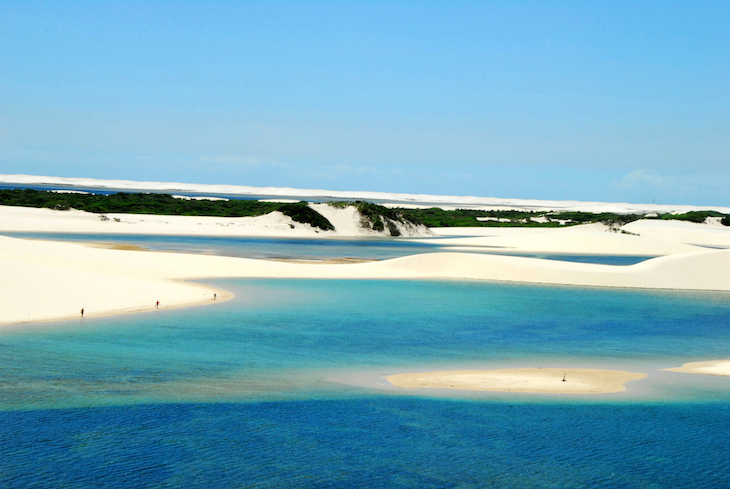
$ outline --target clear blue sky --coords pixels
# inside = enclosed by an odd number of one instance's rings
[[[730,206],[730,1],[573,1],[312,2],[196,1],[4,1],[0,1],[0,172],[58,176],[505,197],[615,201]]]

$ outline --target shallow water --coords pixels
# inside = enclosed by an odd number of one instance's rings
[[[1,487],[684,487],[726,487],[730,463],[724,446],[730,423],[730,378],[660,372],[688,361],[730,358],[730,294],[662,292],[516,285],[471,281],[221,280],[210,282],[237,294],[232,301],[204,307],[7,328],[0,333],[0,425]],[[424,369],[494,368],[504,366],[591,366],[646,372],[649,378],[627,384],[627,393],[568,397],[504,393],[406,392],[387,387],[384,374]]]
[[[452,251],[450,247],[401,239],[385,238],[334,238],[320,239],[298,238],[234,237],[108,234],[47,233],[16,232],[3,235],[22,238],[102,243],[114,243],[139,246],[152,251],[168,251],[261,259],[323,260],[334,259],[381,260],[421,253],[444,252]],[[486,247],[481,251],[471,250],[458,250],[462,252],[488,254],[499,254],[555,260],[624,266],[635,264],[653,257],[646,256],[591,255],[548,253],[508,253],[504,249]]]

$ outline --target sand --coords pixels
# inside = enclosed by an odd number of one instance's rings
[[[686,373],[699,374],[723,376],[730,376],[730,360],[717,360],[713,361],[693,362],[684,364],[680,367],[664,369],[664,370],[669,371]]]
[[[376,262],[354,263],[296,263],[215,256],[96,248],[75,243],[17,239],[0,236],[0,324],[28,321],[44,321],[74,317],[83,306],[89,317],[127,311],[148,309],[159,299],[165,307],[178,307],[212,300],[213,291],[209,287],[180,281],[219,277],[365,279],[471,279],[567,285],[696,290],[730,290],[730,250],[675,254],[624,267],[543,260],[530,258],[453,253],[429,253]]]
[[[558,228],[437,228],[433,230],[441,238],[427,240],[419,239],[415,241],[435,243],[461,250],[491,248],[498,252],[549,253],[609,255],[654,256],[702,251],[708,249],[702,245],[707,244],[714,247],[726,245],[730,249],[730,227],[718,227],[701,224],[675,221],[641,220],[621,228],[635,234],[611,232],[607,226],[599,223]],[[452,237],[453,233],[461,236],[472,235],[468,237]]]
[[[107,220],[101,220],[101,215],[76,210],[60,211],[38,208],[0,206],[0,232],[96,233],[101,234],[178,235],[219,236],[278,236],[295,237],[340,236],[333,233],[329,233],[295,221],[279,212],[257,217],[234,218],[132,214],[106,214]]]
[[[552,229],[496,228],[485,234],[464,238],[418,238],[438,243],[455,252],[428,253],[381,261],[360,263],[345,262],[301,263],[187,254],[137,251],[133,249],[107,249],[74,243],[18,239],[0,235],[0,324],[57,320],[79,317],[81,308],[85,309],[87,318],[126,312],[151,310],[158,299],[164,308],[213,303],[213,294],[223,301],[227,293],[185,281],[221,277],[361,279],[472,279],[556,285],[730,291],[730,249],[708,248],[697,244],[730,245],[730,228],[670,221],[640,221],[632,224],[640,236],[608,232],[601,224]],[[210,217],[115,215],[118,220],[101,221],[98,215],[81,212],[0,206],[0,234],[5,231],[205,235],[250,235],[323,236],[305,225],[293,228],[290,220],[283,215],[269,215],[244,221]],[[633,254],[659,256],[631,266],[613,266],[460,252],[466,247],[493,247],[498,251]],[[348,233],[355,228],[346,226],[356,217],[345,210],[332,218]],[[467,233],[470,228],[461,228],[458,232]]]
[[[484,391],[557,394],[602,394],[626,391],[624,384],[630,381],[645,378],[647,374],[622,371],[589,369],[525,368],[511,368],[513,369],[446,371],[398,374],[385,377],[393,386],[411,389],[426,388],[439,388]]]
[[[359,226],[360,216],[354,207],[339,208],[324,204],[309,204],[336,227],[336,231],[325,231],[307,224],[297,222],[277,211],[262,216],[233,218],[202,216],[180,216],[108,213],[103,215],[74,210],[62,211],[40,208],[0,206],[0,232],[29,232],[164,235],[180,235],[246,237],[328,238],[374,237],[385,236],[385,232],[378,232]],[[429,237],[435,235],[426,226],[406,226],[396,222],[397,227],[403,236],[420,237]]]

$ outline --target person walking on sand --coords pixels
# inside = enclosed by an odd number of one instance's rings
[[[215,294],[214,292],[214,300],[216,300],[217,296],[216,292]]]
[[[158,310],[160,303],[159,299],[156,303],[156,307]]]
[[[84,308],[82,308],[80,312],[81,316],[82,319],[84,316]]]

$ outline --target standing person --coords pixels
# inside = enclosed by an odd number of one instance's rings
[[[84,308],[82,308],[80,312],[81,314],[81,318],[85,317],[84,316]]]
[[[156,303],[156,307],[158,310],[160,303],[159,299]]]
[[[214,299],[215,301],[217,297],[217,293],[214,293]]]

